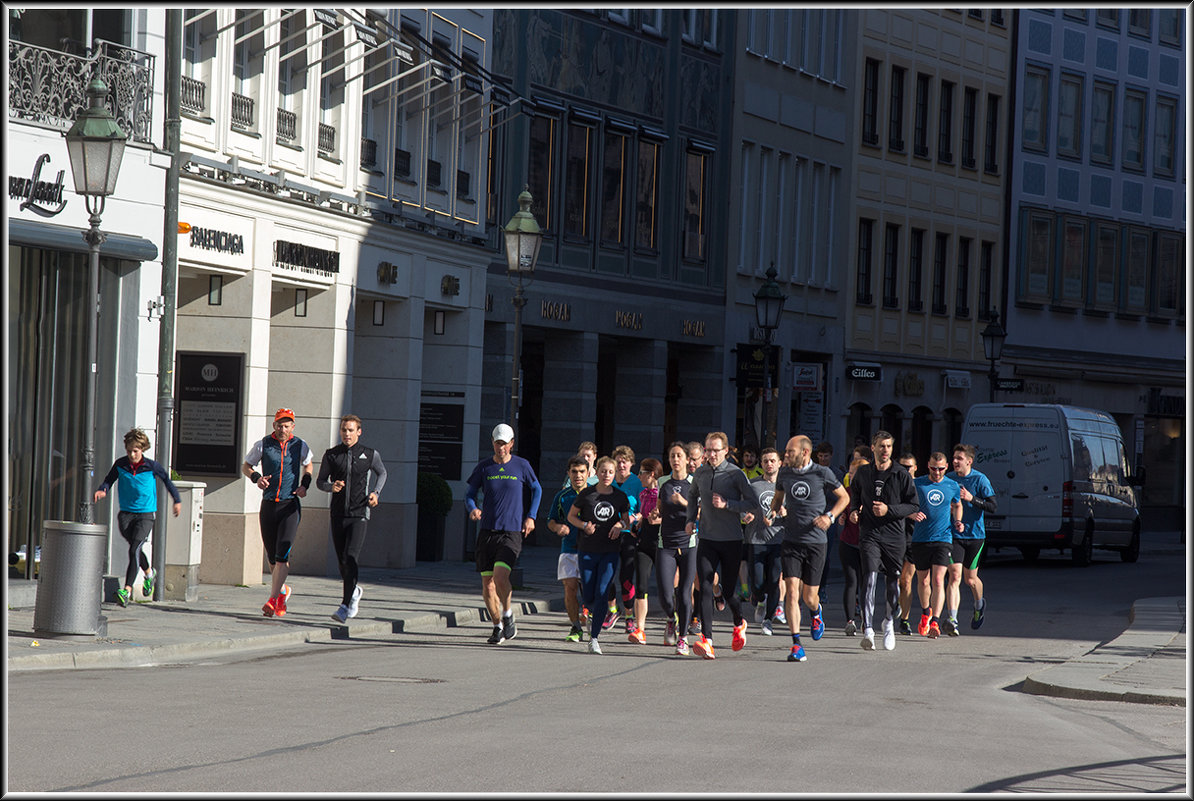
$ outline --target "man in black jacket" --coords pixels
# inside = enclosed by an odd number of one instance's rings
[[[380,493],[385,485],[387,473],[378,452],[360,443],[362,430],[360,418],[352,414],[342,417],[340,428],[341,444],[325,451],[316,485],[322,490],[333,493],[330,505],[331,531],[343,582],[342,604],[331,616],[339,623],[356,616],[362,592],[357,583],[358,571],[357,559],[363,545],[370,509],[378,505]],[[374,475],[374,487],[369,488],[369,473]]]
[[[894,616],[898,610],[899,592],[898,580],[901,570],[906,546],[904,518],[920,510],[916,491],[912,479],[905,468],[892,461],[894,439],[890,433],[880,430],[872,438],[873,463],[859,467],[850,485],[850,520],[860,527],[859,546],[864,583],[861,615],[864,634],[860,645],[863,649],[874,650],[874,597],[878,572],[883,571],[886,581],[886,615],[884,620],[883,645],[887,651],[895,648]]]

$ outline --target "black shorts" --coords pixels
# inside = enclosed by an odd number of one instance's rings
[[[805,584],[811,586],[818,586],[825,562],[827,543],[795,543],[784,540],[781,550],[781,561],[783,576],[787,578],[798,578]]]
[[[512,570],[516,563],[522,546],[523,536],[521,531],[509,531],[481,529],[475,548],[476,568],[477,572],[483,575],[492,575],[496,565],[501,564]]]
[[[952,560],[954,564],[961,564],[966,570],[977,570],[983,547],[985,543],[985,538],[973,539],[954,538],[952,545]]]
[[[281,501],[263,500],[259,512],[260,527],[267,558],[271,565],[281,562],[286,565],[296,536],[301,518],[301,505],[297,496]]]
[[[903,560],[906,547],[905,537],[902,535],[897,538],[877,538],[869,536],[860,536],[859,549],[860,553],[861,571],[864,575],[870,573],[882,573],[895,579],[902,572]]]
[[[117,516],[118,527],[121,535],[130,545],[139,542],[145,542],[153,531],[155,516],[154,512],[144,513],[120,511]]]
[[[926,542],[922,543],[913,543],[911,547],[912,557],[911,562],[918,571],[927,571],[932,566],[948,566],[951,562],[951,555],[952,547],[950,543],[940,542]]]

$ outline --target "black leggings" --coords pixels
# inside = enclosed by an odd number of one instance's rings
[[[606,599],[609,604],[614,604],[620,582],[622,603],[628,615],[633,615],[633,603],[636,597],[637,547],[637,537],[633,536],[628,532],[622,535],[619,554],[619,566],[616,576],[616,580],[610,584]]]
[[[843,603],[847,620],[853,619],[855,615],[859,610],[859,577],[861,570],[860,552],[857,546],[839,541],[839,557],[843,572]]]
[[[743,621],[741,610],[741,600],[733,589],[736,585],[742,559],[743,545],[742,540],[720,541],[698,540],[697,558],[701,589],[700,608],[702,635],[707,638],[712,637],[712,622],[714,611],[713,579],[716,572],[722,577],[723,596],[728,603],[732,614],[734,626],[739,626]]]
[[[637,597],[646,600],[648,596],[650,579],[653,573],[658,550],[658,527],[649,537],[644,539],[645,535],[640,536],[636,549],[635,560],[635,586]],[[627,611],[632,611],[629,607]]]
[[[340,574],[343,581],[343,592],[342,603],[346,606],[351,604],[359,575],[358,558],[365,539],[367,520],[362,518],[331,517],[332,538],[338,560]]]
[[[263,498],[259,513],[259,519],[266,556],[271,566],[278,562],[287,563],[297,533],[301,515],[301,505],[297,496],[277,502]]]
[[[775,610],[779,605],[779,584],[781,572],[782,541],[767,545],[757,544],[749,545],[750,555],[750,571],[752,596],[756,604],[764,604],[766,619],[771,620]]]
[[[678,613],[677,636],[683,637],[692,614],[692,585],[696,574],[697,562],[697,548],[686,546],[684,547],[661,547],[657,550],[655,558],[655,569],[660,603],[666,618],[670,620]],[[674,586],[677,568],[679,568],[679,582]]]
[[[117,516],[118,527],[122,536],[128,543],[128,563],[125,576],[125,586],[131,587],[137,578],[138,567],[148,575],[150,568],[150,563],[142,548],[152,532],[155,517],[153,513],[121,512]]]

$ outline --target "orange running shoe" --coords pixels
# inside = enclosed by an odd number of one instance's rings
[[[275,609],[275,614],[280,617],[286,615],[287,611],[287,602],[288,598],[291,593],[291,588],[287,585],[283,583],[281,592],[277,597],[274,605]]]
[[[262,610],[263,616],[268,617],[274,616],[276,612],[276,606],[277,597],[272,597],[263,605]]]
[[[715,656],[712,642],[702,635],[699,639],[695,640],[692,646],[692,651],[706,659],[713,660]]]
[[[639,644],[646,644],[646,639],[644,630],[641,628],[636,628],[633,632],[629,633],[627,638],[629,642]]]
[[[927,638],[940,638],[941,632],[938,623],[934,621],[930,623],[927,634]]]
[[[918,627],[918,634],[921,636],[927,636],[930,628],[930,616],[922,614]]]
[[[745,619],[741,624],[733,628],[732,643],[732,650],[736,652],[741,650],[745,644],[745,633],[747,625]]]

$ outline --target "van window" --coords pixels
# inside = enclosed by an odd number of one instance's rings
[[[1072,461],[1073,469],[1073,481],[1088,481],[1094,479],[1097,466],[1101,464],[1103,455],[1098,438],[1079,432],[1071,432]],[[1091,444],[1095,447],[1092,453]]]

